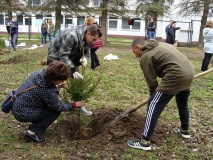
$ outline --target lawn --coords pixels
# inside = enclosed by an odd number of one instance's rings
[[[94,70],[90,70],[90,64],[87,65],[86,72],[95,76],[101,76],[101,80],[95,92],[84,105],[88,109],[93,111],[93,116],[87,117],[82,114],[80,116],[80,122],[83,132],[88,134],[81,137],[75,136],[79,128],[79,123],[75,123],[77,119],[78,111],[62,113],[57,122],[50,126],[45,134],[46,142],[38,144],[30,143],[26,143],[23,139],[23,135],[27,128],[29,123],[21,123],[15,120],[11,113],[7,114],[0,112],[0,159],[27,159],[31,160],[38,159],[61,159],[66,160],[89,159],[106,160],[113,159],[117,160],[122,159],[130,160],[151,159],[173,159],[180,160],[185,159],[198,160],[202,159],[209,160],[213,158],[213,97],[213,72],[198,78],[194,81],[189,102],[190,110],[190,129],[193,137],[188,140],[184,140],[181,136],[174,133],[174,128],[179,126],[179,118],[177,109],[174,100],[171,101],[160,116],[155,132],[151,141],[152,145],[152,150],[147,152],[142,150],[132,149],[127,146],[126,141],[135,137],[140,136],[143,128],[146,111],[146,105],[136,111],[113,126],[107,126],[114,117],[146,99],[148,96],[148,89],[137,60],[131,52],[130,46],[131,41],[123,39],[116,39],[110,39],[106,47],[100,48],[97,52],[101,65]],[[41,61],[46,60],[47,54],[47,46],[33,50],[22,49],[27,47],[19,47],[16,53],[6,53],[0,56],[0,73],[1,77],[0,88],[0,100],[2,101],[6,94],[12,89],[17,88],[28,75],[38,69],[45,68],[45,65],[41,65]],[[193,65],[196,74],[200,73],[200,68],[203,56],[203,51],[196,48],[177,48],[189,58]],[[119,57],[119,60],[104,60],[104,57],[111,53]],[[38,39],[33,41],[25,41],[28,46],[39,43]],[[211,63],[209,67],[213,67]]]

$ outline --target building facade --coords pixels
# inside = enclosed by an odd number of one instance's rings
[[[199,37],[200,23],[200,17],[192,17],[184,19],[172,13],[169,17],[159,17],[157,21],[156,35],[156,39],[164,41],[166,38],[165,29],[171,18],[177,22],[177,26],[182,28],[176,32],[176,38],[179,42],[183,42],[190,43],[197,42]],[[147,33],[146,26],[147,20],[143,18],[134,17],[134,15],[130,15],[129,18],[135,20],[133,24],[131,25],[128,24],[128,19],[119,17],[108,17],[108,21],[107,36],[120,37],[132,38],[141,37],[147,37]],[[19,24],[19,29],[20,27],[19,33],[41,33],[41,28],[42,20],[52,19],[52,20],[55,25],[55,13],[47,15],[38,15],[29,13],[29,14],[24,15],[13,13],[17,15],[17,19]],[[63,18],[61,22],[61,29],[70,28],[74,27],[78,25],[83,25],[84,21],[88,15],[77,16],[68,14],[62,14]],[[6,15],[8,14],[0,13],[0,33],[6,33],[5,20],[8,16]],[[39,5],[44,1],[40,0],[35,1],[37,2],[31,0],[27,2],[34,7]],[[100,1],[93,1],[88,4],[91,6],[95,6],[100,5]],[[100,15],[93,15],[98,23],[100,22]],[[134,7],[132,2],[130,6]]]

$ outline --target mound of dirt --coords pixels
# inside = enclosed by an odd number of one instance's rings
[[[47,136],[47,143],[51,142],[51,145],[61,145],[65,142],[68,141],[72,143],[74,149],[67,151],[67,154],[70,159],[75,159],[75,157],[81,157],[83,160],[88,158],[97,151],[96,155],[99,155],[99,158],[104,158],[106,153],[115,153],[114,149],[116,148],[122,152],[127,152],[129,148],[125,141],[136,137],[140,137],[143,130],[144,125],[145,121],[145,115],[142,115],[135,112],[128,116],[120,120],[116,124],[111,125],[111,121],[113,121],[116,116],[126,111],[123,110],[106,108],[99,108],[94,111],[92,116],[88,118],[89,123],[86,127],[82,127],[82,125],[80,125],[78,115],[68,117],[68,120],[64,120],[57,123],[52,126],[52,130],[57,134],[57,136],[52,134]],[[159,123],[155,129],[154,135],[151,141],[153,145],[154,144],[160,144],[165,139],[165,133],[168,133],[168,127],[163,124]],[[115,155],[115,159],[119,159],[119,155]],[[103,146],[103,151],[104,152],[100,151]]]
[[[126,142],[127,139],[136,137],[140,137],[143,130],[144,125],[145,121],[145,115],[141,115],[136,113],[137,112],[133,113],[127,117],[125,117],[120,120],[116,123],[112,125],[111,126],[111,121],[113,121],[116,116],[124,112],[124,110],[116,109],[102,108],[98,108],[89,119],[90,123],[85,127],[81,126],[79,121],[78,116],[73,116],[68,117],[68,120],[64,120],[59,122],[59,123],[54,124],[53,129],[58,133],[60,133],[60,137],[63,139],[58,138],[59,141],[64,141],[62,139],[70,140],[88,140],[93,142],[91,143],[108,143],[109,141],[118,143],[122,143]],[[163,133],[165,133],[168,128],[162,124],[158,124],[155,130],[155,134],[156,134],[154,139],[152,139],[152,143],[155,143],[156,138],[157,139],[162,139],[164,135]]]

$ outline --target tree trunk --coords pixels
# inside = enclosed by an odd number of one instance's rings
[[[203,29],[205,28],[206,24],[209,11],[210,4],[209,0],[205,0],[204,3],[204,7],[203,14],[201,20],[201,24],[200,29],[199,38],[197,46],[198,48],[202,48],[203,46]]]
[[[56,0],[56,5],[55,12],[56,16],[55,14],[56,18],[55,31],[56,33],[56,31],[61,29],[61,23],[62,17],[61,12],[62,0]]]
[[[7,7],[8,9],[7,8],[8,12],[8,20],[11,21],[12,19],[12,4],[11,0],[6,0]]]
[[[106,45],[107,41],[107,35],[108,21],[107,17],[108,13],[107,7],[108,1],[109,0],[103,0],[102,3],[103,4],[102,7],[102,20],[101,18],[102,23],[101,24],[103,25],[101,25],[103,33],[102,37],[103,43],[103,45]]]

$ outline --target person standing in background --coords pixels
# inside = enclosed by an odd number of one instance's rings
[[[49,19],[48,22],[48,31],[49,43],[51,43],[52,39],[53,39],[55,27],[51,19]]]
[[[97,56],[96,51],[98,48],[103,46],[102,39],[100,36],[94,43],[93,41],[93,45],[90,51],[91,61],[91,69],[96,70],[94,69],[100,65],[100,63]],[[97,23],[94,18],[95,17],[90,16],[88,17],[87,18],[84,23],[86,26],[92,25],[93,24],[97,24]]]
[[[171,24],[170,28],[168,28],[167,36],[166,39],[166,43],[174,45],[176,36],[176,30],[180,29],[180,27],[176,27],[176,21],[172,21],[172,26]]]
[[[205,71],[208,70],[208,67],[211,60],[211,58],[213,54],[213,22],[211,21],[207,21],[206,26],[203,30],[204,44],[204,58],[202,62],[201,71]]]
[[[149,18],[149,22],[147,24],[148,38],[149,39],[155,39],[155,25],[153,21],[153,18]]]
[[[42,21],[41,30],[42,36],[41,40],[41,44],[44,45],[46,44],[46,40],[48,28],[48,25],[46,21],[44,20]]]
[[[170,20],[170,23],[166,26],[165,30],[166,36],[167,36],[169,28],[173,25],[172,24],[173,20]]]
[[[7,30],[10,35],[10,42],[12,46],[14,54],[15,53],[16,53],[17,44],[18,36],[18,27],[17,16],[13,16],[13,18],[11,22],[8,21],[7,24],[6,29],[7,27]]]

